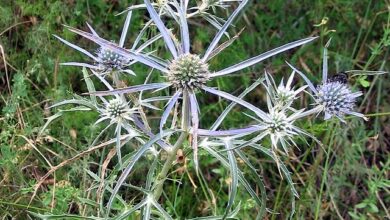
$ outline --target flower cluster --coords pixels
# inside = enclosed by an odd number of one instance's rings
[[[343,116],[347,114],[363,117],[363,115],[354,111],[356,99],[362,92],[353,92],[345,81],[327,79],[327,47],[324,51],[323,83],[316,87],[301,71],[289,64],[292,71],[286,83],[282,79],[278,84],[272,75],[266,72],[263,79],[259,79],[239,96],[208,86],[208,82],[216,78],[233,74],[286,51],[312,42],[317,37],[309,37],[285,44],[220,70],[210,68],[209,62],[232,43],[231,39],[221,43],[224,36],[229,36],[228,29],[244,7],[248,4],[249,0],[203,0],[194,5],[188,0],[174,0],[156,1],[144,0],[144,4],[129,7],[120,39],[118,44],[100,37],[89,24],[90,33],[67,26],[70,31],[90,40],[99,46],[95,55],[80,47],[57,36],[60,41],[93,59],[91,63],[68,62],[63,64],[83,67],[84,78],[87,84],[89,99],[78,97],[58,103],[54,107],[70,104],[83,106],[100,114],[97,124],[109,121],[96,138],[93,144],[102,139],[102,134],[112,128],[115,135],[110,143],[115,143],[121,177],[116,180],[105,210],[107,217],[112,216],[111,208],[119,193],[120,188],[132,184],[125,184],[137,161],[148,152],[152,152],[153,167],[147,176],[146,187],[132,187],[143,193],[142,201],[129,210],[125,208],[118,218],[122,219],[141,209],[145,219],[151,219],[152,209],[169,220],[169,215],[158,202],[162,194],[164,184],[174,163],[178,152],[188,146],[192,147],[193,165],[196,172],[202,171],[199,162],[198,150],[204,150],[216,158],[229,170],[232,181],[229,192],[229,200],[222,218],[235,217],[232,209],[239,184],[243,185],[246,190],[256,200],[262,214],[265,208],[237,165],[236,156],[238,156],[256,173],[254,168],[241,149],[247,147],[252,147],[265,153],[275,161],[281,173],[291,182],[290,174],[277,155],[281,148],[286,156],[292,146],[298,147],[296,138],[310,138],[319,143],[313,135],[296,125],[296,121],[325,112],[325,120],[334,116],[344,121]],[[222,113],[211,128],[202,128],[200,122],[200,110],[203,103],[198,102],[198,96],[207,94],[215,95],[231,103]],[[188,19],[204,19],[218,30],[206,49],[200,54],[193,53]],[[227,114],[236,104],[248,111],[248,116],[253,119],[253,123],[243,128],[223,130],[217,130]],[[131,68],[133,63],[138,63],[152,70],[157,70],[161,76],[158,82],[150,82],[149,77],[145,74],[145,83],[137,85],[122,85],[123,73],[142,75]],[[132,13],[145,13],[145,8],[151,20],[147,22],[129,49],[124,46]],[[244,100],[244,96],[261,84],[266,90],[267,110],[261,110],[259,103],[253,104]],[[158,128],[151,126],[146,109],[162,110],[151,103],[166,102],[160,115]],[[218,18],[212,11],[216,8],[228,9],[235,1],[238,5],[227,19]],[[314,102],[306,107],[300,107],[302,95],[309,87]],[[152,49],[154,43],[163,40],[168,57]],[[87,69],[108,90],[96,91]],[[141,41],[152,26],[155,25],[159,31],[157,35],[149,37],[142,45]],[[294,84],[294,77],[297,72],[308,85],[299,86]],[[131,152],[126,161],[122,161],[121,149],[125,147]],[[167,90],[168,96],[160,96],[154,91]],[[128,149],[134,142],[138,144],[136,149]],[[144,92],[152,98],[143,99]],[[291,181],[293,195],[297,195]],[[167,29],[167,23],[173,28]]]

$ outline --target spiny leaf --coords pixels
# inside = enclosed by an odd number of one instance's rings
[[[84,66],[82,70],[82,71],[84,79],[86,83],[88,90],[89,93],[92,93],[96,91],[93,83],[89,76],[89,75],[86,68]],[[92,101],[96,106],[97,104],[96,96],[90,95],[90,97]]]
[[[133,157],[131,161],[121,175],[118,180],[107,205],[107,215],[108,215],[112,206],[113,201],[120,188],[123,184],[127,177],[130,173],[135,164],[151,146],[158,141],[167,136],[172,134],[177,131],[169,130],[165,130],[161,135],[161,133],[155,136],[149,141],[146,144],[139,148],[135,155]]]

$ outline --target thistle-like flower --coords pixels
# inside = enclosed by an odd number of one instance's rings
[[[361,113],[352,112],[355,106],[356,98],[363,94],[360,92],[352,92],[349,87],[345,84],[341,82],[336,81],[332,82],[328,81],[328,82],[321,85],[316,88],[318,92],[316,96],[316,100],[319,105],[323,106],[323,110],[325,115],[324,118],[326,120],[330,119],[333,116],[335,116],[341,120],[345,114],[355,115],[359,117],[366,118]]]
[[[172,38],[172,33],[168,30],[158,14],[149,0],[143,0],[146,6],[151,18],[159,30],[166,45],[172,56],[171,60],[167,61],[148,55],[125,50],[110,42],[94,35],[70,27],[69,30],[91,40],[103,47],[105,47],[125,57],[131,58],[153,68],[160,70],[168,80],[166,83],[153,83],[142,85],[133,86],[112,91],[102,91],[94,93],[99,96],[106,95],[119,94],[172,87],[177,89],[168,103],[160,122],[160,128],[161,132],[168,118],[169,114],[181,96],[184,100],[188,100],[188,107],[183,109],[189,112],[183,112],[183,116],[189,116],[181,121],[191,122],[194,132],[192,145],[194,149],[194,162],[197,170],[197,131],[199,126],[198,105],[195,93],[198,89],[219,96],[223,98],[237,103],[261,115],[263,114],[254,106],[228,93],[212,88],[206,86],[206,82],[214,78],[231,74],[258,63],[277,54],[313,41],[317,37],[311,37],[296,41],[271,50],[222,70],[216,72],[208,70],[208,61],[215,56],[215,51],[220,52],[221,48],[216,47],[229,26],[248,2],[248,0],[243,0],[237,8],[220,29],[203,55],[201,56],[190,53],[190,39],[186,13],[186,4],[189,1],[180,1],[180,5],[176,6],[177,12],[179,15],[181,39],[180,43]],[[188,131],[189,127],[183,129]]]
[[[172,85],[178,89],[187,89],[194,90],[201,87],[206,84],[206,83],[210,78],[210,73],[208,68],[208,64],[204,63],[199,56],[191,54],[184,54],[179,57],[172,62],[169,66],[169,71],[167,75],[168,79],[172,84]]]
[[[118,159],[120,164],[122,164],[122,159],[120,147],[124,144],[121,140],[122,131],[125,130],[129,134],[134,136],[139,136],[140,133],[133,125],[136,118],[135,113],[137,113],[137,108],[130,108],[130,104],[122,97],[117,95],[113,99],[109,100],[102,97],[101,99],[105,106],[98,106],[97,110],[100,114],[100,118],[94,123],[97,124],[101,123],[104,121],[109,121],[109,124],[101,132],[98,137],[106,130],[113,125],[116,125],[115,129],[116,139],[116,147]]]
[[[289,146],[297,146],[293,138],[296,136],[307,136],[315,140],[317,139],[307,132],[294,125],[294,122],[298,119],[308,116],[317,112],[317,110],[313,109],[305,111],[302,109],[290,115],[285,111],[287,110],[282,110],[278,108],[272,108],[268,114],[271,120],[270,122],[265,122],[267,128],[264,132],[257,136],[255,140],[257,141],[262,139],[262,137],[269,135],[271,142],[272,148],[276,149],[280,144],[287,155]]]
[[[287,106],[281,108],[280,106],[272,106],[270,99],[269,97],[267,100],[269,112],[267,114],[267,120],[262,120],[261,118],[251,117],[258,123],[257,126],[265,129],[260,131],[258,135],[240,147],[244,147],[257,142],[261,141],[265,137],[269,136],[271,143],[273,149],[277,149],[280,145],[287,155],[289,146],[297,146],[294,140],[294,137],[299,136],[306,136],[311,138],[316,141],[318,140],[314,136],[307,132],[294,125],[295,121],[302,118],[317,113],[319,108],[315,108],[305,111],[305,109],[296,110],[292,113],[289,112]]]
[[[102,116],[100,120],[104,120],[109,119],[110,123],[117,122],[124,120],[133,121],[133,115],[136,111],[135,109],[131,109],[126,101],[121,97],[116,97],[105,104],[105,108],[101,110],[101,116]]]
[[[99,71],[103,73],[108,73],[116,70],[126,72],[126,69],[129,65],[131,60],[123,56],[116,53],[109,49],[102,47],[97,50],[97,60],[96,64],[98,68]],[[134,73],[132,72],[128,72],[132,74]]]
[[[127,57],[120,54],[109,48],[104,46],[100,46],[94,53],[90,53],[90,52],[74,44],[67,41],[56,35],[53,36],[58,39],[65,44],[82,53],[86,55],[92,59],[93,63],[70,62],[62,63],[62,65],[69,66],[79,66],[88,68],[97,72],[101,75],[105,75],[114,72],[122,72],[130,74],[135,76],[135,74],[129,67],[136,62],[131,57]],[[147,28],[146,25],[140,32],[133,45],[130,50],[135,53],[139,53],[151,44],[161,37],[161,35],[158,35],[148,40],[141,45],[139,43]],[[132,12],[130,11],[127,16],[123,27],[121,36],[118,44],[112,43],[121,48],[124,48],[124,46],[132,15]],[[91,32],[95,37],[99,37],[96,31],[87,23],[87,25]]]
[[[290,107],[293,102],[298,98],[297,96],[300,92],[304,91],[307,87],[308,86],[303,86],[296,89],[292,86],[292,83],[295,75],[295,71],[293,71],[289,77],[285,86],[283,79],[281,81],[279,85],[276,84],[272,76],[267,71],[265,74],[266,84],[264,84],[265,87],[270,98],[270,100],[276,108],[282,108],[286,107],[291,109]]]
[[[93,99],[89,100],[83,99],[74,99],[62,101],[50,107],[52,108],[70,104],[78,105],[80,107],[85,107],[88,109],[73,108],[67,111],[92,110],[97,112],[101,115],[97,121],[96,119],[95,125],[102,123],[105,121],[109,121],[109,124],[105,126],[96,137],[91,145],[94,146],[99,139],[108,129],[114,125],[116,126],[115,130],[116,138],[116,144],[118,159],[120,164],[122,163],[121,158],[121,153],[120,149],[122,145],[127,141],[122,140],[121,135],[123,129],[127,131],[128,136],[127,140],[128,141],[134,137],[140,136],[141,132],[137,131],[139,130],[133,126],[133,123],[136,118],[135,113],[137,113],[136,108],[130,108],[128,103],[123,99],[125,98],[119,96],[115,96],[115,98],[109,101],[101,96],[101,98],[103,105],[98,103]]]
[[[327,120],[333,117],[337,117],[340,121],[345,122],[344,117],[346,115],[353,115],[367,120],[367,118],[362,114],[354,111],[355,104],[356,102],[356,98],[362,95],[363,93],[359,91],[357,92],[352,92],[347,83],[346,80],[341,80],[337,78],[328,78],[328,55],[327,48],[330,42],[329,40],[324,49],[323,56],[322,80],[321,84],[316,87],[313,84],[303,73],[288,63],[287,64],[303,78],[306,82],[313,94],[315,101],[321,112],[324,112],[324,120]]]
[[[214,137],[229,136],[234,139],[246,136],[250,134],[255,134],[251,140],[245,142],[236,148],[241,148],[261,142],[264,138],[269,137],[273,151],[276,150],[280,145],[286,154],[288,153],[289,146],[297,146],[294,140],[295,137],[300,136],[307,136],[319,143],[319,142],[314,136],[294,125],[295,121],[302,118],[318,113],[321,107],[316,107],[309,110],[301,109],[299,110],[289,111],[289,106],[274,106],[270,96],[267,93],[267,99],[268,113],[266,113],[256,107],[256,116],[247,115],[255,121],[255,125],[244,128],[227,130],[213,131],[203,130],[198,131],[201,136]]]

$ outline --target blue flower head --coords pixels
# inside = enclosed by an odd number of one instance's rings
[[[312,92],[316,102],[315,104],[319,108],[321,112],[324,112],[324,119],[327,120],[333,117],[336,117],[343,122],[345,122],[344,117],[346,115],[353,115],[367,120],[367,118],[362,114],[354,111],[355,104],[356,102],[356,98],[362,95],[362,92],[353,92],[350,88],[347,83],[342,80],[338,80],[328,79],[328,63],[327,48],[330,42],[329,40],[324,49],[323,56],[322,80],[321,84],[316,87],[314,85],[303,73],[291,65],[287,64],[302,77],[306,82]]]

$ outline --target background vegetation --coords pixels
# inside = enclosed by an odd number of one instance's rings
[[[94,180],[88,172],[96,170],[107,155],[107,149],[86,156],[59,170],[47,180],[29,206],[34,185],[50,168],[45,158],[54,166],[87,148],[97,130],[92,127],[97,115],[93,113],[67,114],[49,127],[43,135],[37,135],[47,119],[56,112],[45,108],[56,102],[86,91],[82,76],[81,69],[59,66],[59,62],[87,60],[83,56],[59,42],[51,34],[57,34],[86,48],[94,48],[93,44],[66,31],[62,23],[85,30],[87,21],[106,39],[119,38],[124,16],[114,16],[135,2],[114,0],[84,1],[66,0],[62,1],[24,0],[0,0],[0,196],[0,218],[30,219],[28,211],[59,214],[67,213],[90,216],[96,212],[96,202],[92,199],[95,189],[88,189]],[[215,68],[228,65],[285,43],[311,35],[321,35],[320,40],[299,49],[280,55],[235,76],[216,80],[215,86],[238,95],[248,85],[263,74],[265,68],[280,78],[290,72],[283,61],[287,60],[309,73],[311,79],[319,81],[320,76],[322,46],[331,36],[330,57],[330,69],[332,73],[353,69],[389,71],[390,17],[389,1],[378,0],[311,0],[289,1],[282,0],[264,1],[256,0],[249,6],[230,33],[237,33],[245,27],[239,39],[213,62]],[[369,115],[370,121],[366,122],[353,118],[348,119],[348,124],[341,124],[336,121],[317,123],[310,121],[301,122],[302,126],[316,134],[324,143],[323,147],[310,143],[292,151],[284,160],[292,174],[300,197],[296,202],[296,219],[380,219],[389,218],[390,190],[389,176],[390,158],[390,81],[388,75],[376,76],[359,76],[348,79],[356,89],[362,89],[365,95],[359,104],[359,111]],[[188,177],[196,176],[191,166],[176,174],[183,184],[179,191],[172,183],[164,188],[169,196],[165,200],[166,209],[177,218],[209,215],[215,211],[220,213],[227,196],[228,174],[217,162],[206,155],[202,155],[201,165],[205,179],[194,179],[196,185],[206,184],[212,193],[193,188]],[[284,219],[291,213],[290,195],[286,182],[280,178],[277,168],[269,159],[259,153],[248,151],[249,155],[256,165],[266,184],[269,211],[266,219]],[[208,97],[201,102],[212,104],[202,106],[201,127],[208,127],[227,104]],[[205,23],[197,22],[191,26],[195,46],[192,50],[201,51],[213,35],[213,29],[205,28]],[[239,218],[250,219],[254,216],[252,208],[254,203],[246,193],[241,193],[238,198],[242,205]],[[237,108],[224,124],[225,128],[244,124],[247,119]],[[264,91],[258,90],[248,95],[248,100],[262,107],[265,102]],[[144,14],[136,13],[132,23],[131,31],[136,32],[145,20]],[[130,176],[133,180],[142,179],[144,172],[141,165],[139,170]],[[131,202],[133,195],[129,192],[124,197]],[[137,77],[133,83],[143,82],[142,77]],[[130,41],[137,36],[130,34]],[[223,16],[227,12],[219,11]]]

